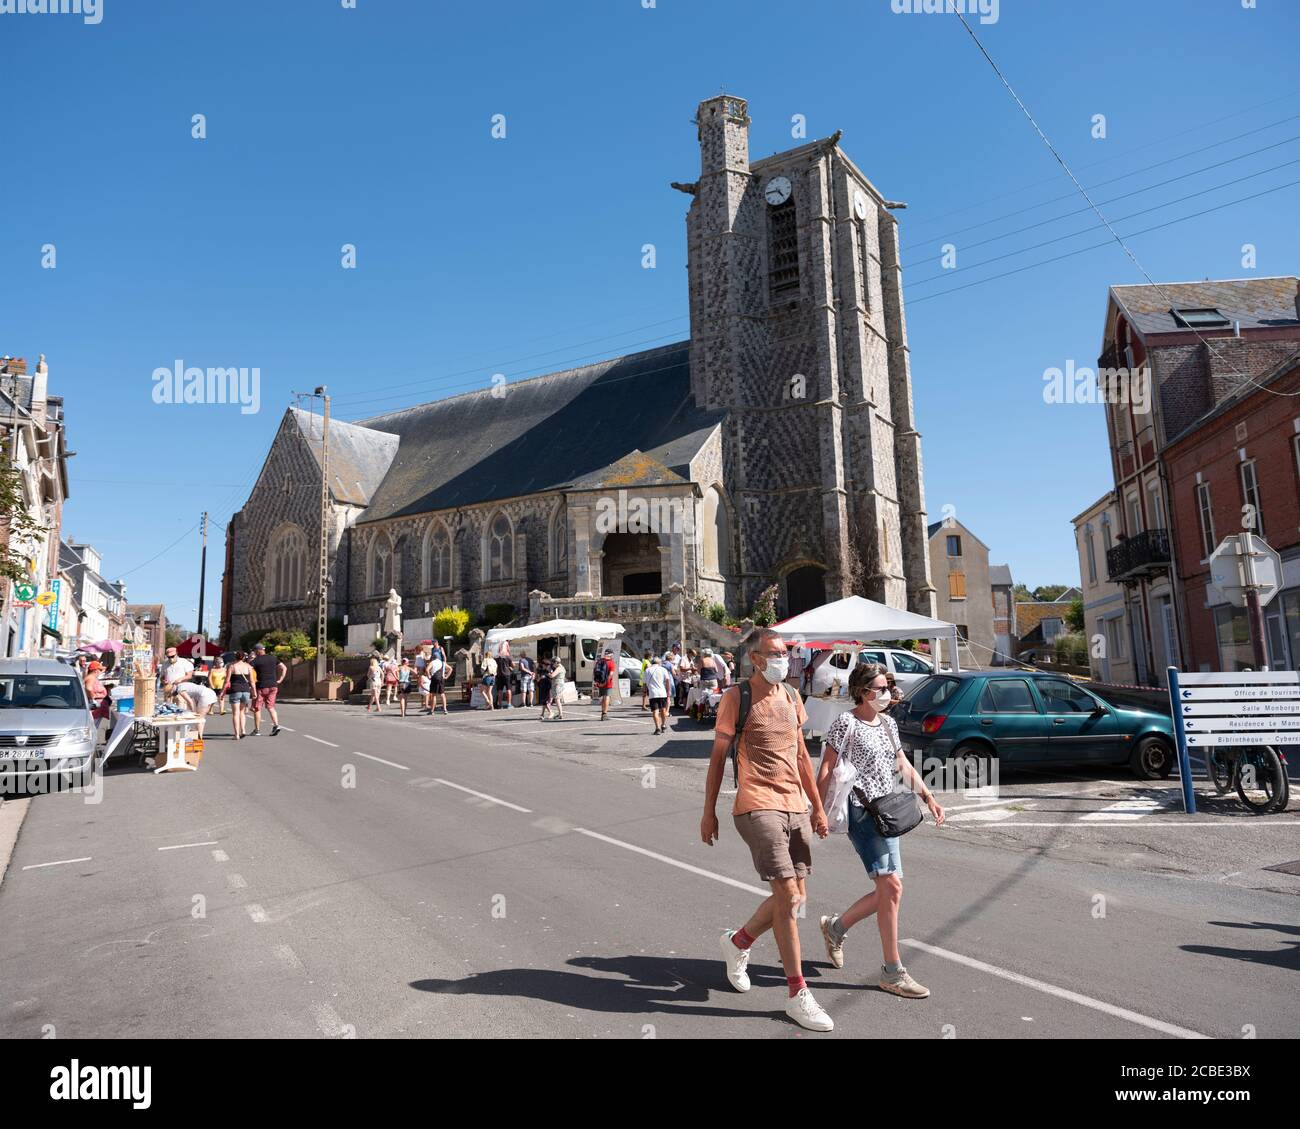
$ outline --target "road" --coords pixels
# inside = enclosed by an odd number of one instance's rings
[[[872,921],[851,932],[842,972],[826,961],[815,920],[868,890],[848,841],[835,835],[817,848],[803,935],[808,983],[837,1024],[834,1035],[805,1033],[784,1017],[785,984],[770,933],[755,948],[750,994],[728,988],[717,951],[720,930],[741,925],[763,892],[721,803],[722,840],[712,849],[699,842],[703,740],[678,759],[646,755],[649,727],[636,707],[617,707],[606,724],[581,705],[562,723],[538,724],[534,711],[425,717],[368,716],[354,706],[284,705],[285,733],[238,743],[212,735],[200,772],[162,775],[117,768],[106,774],[101,803],[70,794],[33,799],[0,894],[0,1037],[320,1037],[461,1036],[797,1038],[892,1037],[1295,1037],[1300,1034],[1300,902],[1295,895],[1109,865],[1103,848],[1084,860],[925,826],[904,840],[903,960],[933,994],[927,1001],[899,1000],[874,988],[881,952]],[[1300,836],[1287,826],[1255,832],[1285,837],[1300,857]],[[576,748],[607,749],[584,759]]]

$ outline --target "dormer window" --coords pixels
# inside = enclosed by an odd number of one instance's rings
[[[1173,308],[1170,312],[1177,324],[1184,328],[1192,329],[1215,328],[1222,328],[1230,325],[1230,320],[1216,308]]]

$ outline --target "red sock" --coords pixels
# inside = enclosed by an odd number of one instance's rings
[[[743,927],[734,933],[731,939],[733,944],[738,948],[744,950],[752,946],[756,938],[749,935]]]
[[[797,995],[799,991],[806,987],[805,981],[802,975],[793,977],[787,977],[787,981],[789,989],[789,996],[792,998]]]

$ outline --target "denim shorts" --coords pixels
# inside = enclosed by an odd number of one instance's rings
[[[248,706],[251,700],[251,691],[235,691],[228,694],[231,701],[232,705],[237,704]]]
[[[848,835],[871,878],[893,874],[901,877],[902,871],[899,837],[886,837],[881,835],[871,814],[864,808],[850,802]]]

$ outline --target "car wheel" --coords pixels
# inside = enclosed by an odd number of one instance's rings
[[[956,781],[959,787],[972,788],[990,784],[992,780],[991,768],[993,757],[987,747],[970,743],[959,745],[951,754],[950,760],[956,772]]]
[[[1174,753],[1168,743],[1157,737],[1147,737],[1138,742],[1130,760],[1130,769],[1139,780],[1151,780],[1168,778],[1173,769]]]

